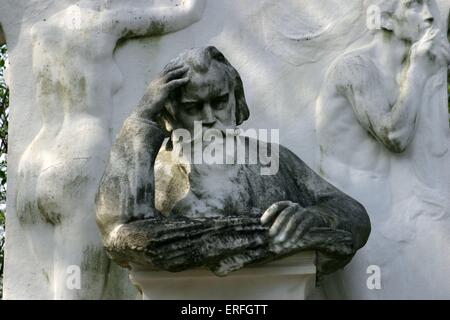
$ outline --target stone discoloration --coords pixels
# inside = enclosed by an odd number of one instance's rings
[[[16,204],[18,216],[30,245],[30,249],[39,261],[44,261],[50,281],[47,288],[42,288],[46,298],[66,299],[87,297],[100,299],[108,270],[103,263],[108,260],[98,252],[90,252],[96,248],[101,248],[93,215],[95,190],[100,178],[102,165],[106,160],[110,146],[111,107],[113,103],[112,95],[122,86],[123,77],[112,55],[120,42],[136,36],[144,37],[159,36],[186,28],[201,19],[206,0],[189,0],[178,6],[157,7],[152,5],[141,8],[128,4],[111,3],[100,0],[80,0],[35,22],[26,32],[30,32],[35,101],[37,111],[41,117],[42,123],[40,130],[20,158]],[[85,266],[87,274],[92,273],[92,281],[88,281],[89,287],[77,293],[66,288],[65,281],[65,263]],[[67,238],[81,237],[80,241],[63,241]],[[49,230],[46,236],[39,235],[41,229]],[[122,274],[122,282],[129,283],[126,275]],[[33,297],[44,295],[37,291]],[[137,195],[145,194],[145,187]],[[116,292],[116,297],[121,297],[121,292]],[[146,200],[139,197],[138,202]]]
[[[317,102],[316,116],[318,141],[321,148],[327,151],[320,154],[320,161],[328,160],[331,164],[324,169],[334,176],[347,176],[342,171],[333,173],[332,164],[338,162],[361,171],[373,172],[379,175],[387,174],[389,170],[389,153],[404,154],[415,138],[420,116],[427,107],[422,101],[428,81],[442,69],[446,67],[450,58],[450,48],[448,42],[439,26],[439,20],[434,10],[435,4],[431,1],[422,1],[416,8],[408,6],[405,2],[385,0],[367,0],[367,6],[375,4],[382,9],[382,19],[380,28],[373,30],[373,38],[368,45],[353,49],[336,58],[328,69],[325,81]],[[348,148],[354,148],[356,152],[348,152]],[[441,142],[442,148],[446,148],[446,142]]]

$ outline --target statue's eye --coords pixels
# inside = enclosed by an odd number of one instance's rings
[[[190,115],[193,115],[200,111],[201,107],[201,104],[197,103],[185,103],[184,102],[183,107],[184,112]]]
[[[212,101],[212,105],[214,109],[219,110],[223,109],[227,106],[229,99],[229,95],[227,92],[227,94],[217,97]]]

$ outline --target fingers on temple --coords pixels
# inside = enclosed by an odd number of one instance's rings
[[[189,78],[185,77],[185,78],[178,79],[170,81],[167,85],[167,86],[169,90],[173,90],[183,85],[188,83],[189,82]]]
[[[164,77],[165,81],[168,82],[172,80],[177,79],[186,74],[186,72],[190,69],[186,66],[182,66],[179,68],[177,68],[167,73]]]
[[[275,219],[281,212],[283,210],[287,207],[293,204],[291,201],[282,201],[274,204],[269,207],[264,213],[261,218],[261,222],[263,225],[267,225],[272,223]]]
[[[183,63],[177,59],[175,59],[168,63],[164,68],[162,74],[164,75],[170,72],[183,66]]]

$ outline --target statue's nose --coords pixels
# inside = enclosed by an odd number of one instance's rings
[[[208,103],[206,103],[203,108],[202,113],[202,122],[203,126],[205,126],[210,127],[214,125],[216,121],[213,111],[211,107]]]
[[[423,9],[423,13],[424,21],[431,26],[433,24],[434,20],[433,14],[432,14],[428,5],[426,4],[425,4]]]

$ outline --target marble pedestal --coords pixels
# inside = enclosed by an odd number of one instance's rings
[[[130,280],[142,290],[144,300],[162,300],[166,299],[183,300],[230,300],[261,299],[274,300],[278,299],[293,300],[304,300],[311,294],[315,287],[316,269],[314,264],[315,252],[307,252],[263,265],[259,265],[245,268],[222,278],[217,277],[208,270],[200,269],[176,273],[135,268],[130,272]]]

